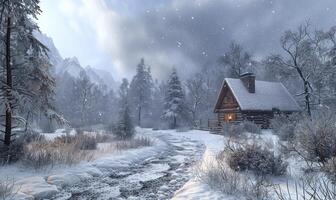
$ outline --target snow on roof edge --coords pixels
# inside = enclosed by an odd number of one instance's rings
[[[238,78],[239,79],[229,78],[224,78],[224,80],[222,84],[221,90],[217,98],[215,109],[216,110],[218,102],[222,92],[223,88],[225,84],[226,83],[234,96],[241,110],[246,111],[272,111],[269,108],[263,109],[244,108],[243,104],[240,101],[236,92],[233,88],[233,86],[231,82],[231,80],[236,81],[241,80]],[[298,104],[292,95],[293,94],[290,94],[286,87],[280,82],[273,82],[267,81],[257,80],[255,81],[266,83],[273,84],[277,84],[281,86],[283,90],[287,95],[287,97],[289,97],[291,103],[293,103],[293,105],[289,107],[293,107],[291,108],[277,108],[280,109],[281,111],[288,112],[293,112],[302,111],[301,107]],[[273,107],[276,108],[278,107]]]

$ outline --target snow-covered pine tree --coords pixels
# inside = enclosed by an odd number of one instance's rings
[[[0,5],[1,14],[0,17],[0,38],[2,43],[0,45],[1,78],[0,85],[0,109],[6,113],[0,119],[4,125],[4,138],[1,139],[8,150],[15,134],[12,131],[13,127],[18,125],[17,119],[22,119],[20,111],[27,110],[32,110],[37,109],[49,113],[51,105],[50,102],[54,81],[49,72],[50,66],[47,56],[47,48],[43,45],[34,37],[33,32],[38,30],[38,26],[31,20],[41,13],[38,0],[13,0],[9,1],[3,1]],[[27,108],[28,104],[32,108]],[[8,158],[11,156],[7,154]]]
[[[137,122],[138,126],[141,126],[142,118],[144,114],[148,114],[152,99],[153,87],[153,82],[150,69],[149,67],[146,67],[143,57],[137,67],[137,71],[136,74],[133,78],[130,85],[130,97],[131,101],[134,106],[137,113]]]
[[[116,127],[115,128],[114,133],[118,138],[123,139],[127,139],[132,138],[135,132],[133,122],[132,124],[131,114],[129,106],[129,84],[127,79],[123,79],[119,91],[119,99],[120,97],[119,104],[120,108],[119,115],[119,119]]]
[[[172,120],[171,123],[171,128],[175,129],[177,126],[177,120],[182,118],[186,116],[185,97],[183,89],[176,70],[174,67],[168,80],[167,85],[166,95],[165,102],[165,108],[162,117],[166,119]]]
[[[164,110],[164,106],[166,91],[166,82],[163,81],[159,83],[158,79],[157,81],[156,79],[154,83],[153,95],[152,108],[151,110],[152,114],[151,118],[153,122],[152,124],[153,128],[160,128],[162,124],[161,125],[161,121],[156,120],[159,119],[160,119]]]

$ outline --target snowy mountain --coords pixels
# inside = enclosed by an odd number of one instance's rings
[[[51,38],[46,35],[41,33],[42,32],[35,31],[34,34],[35,37],[43,44],[49,49],[49,53],[48,54],[50,61],[53,66],[57,66],[59,64],[63,61],[63,59],[60,54],[58,50],[55,46],[53,41],[52,38]]]
[[[89,66],[88,65],[85,69],[91,81],[95,83],[99,83],[107,85],[110,88],[117,89],[118,84],[119,85],[113,78],[110,72],[109,72],[105,70],[93,68]]]
[[[76,78],[79,77],[80,73],[81,72],[86,70],[80,65],[80,64],[77,58],[75,57],[71,57],[73,58],[66,58],[61,62],[57,65],[56,66],[56,74],[61,75],[65,73],[66,72],[72,76]]]
[[[89,66],[85,67],[86,68],[82,67],[77,57],[67,58],[63,59],[60,54],[58,50],[55,46],[53,40],[45,34],[38,32],[33,33],[37,39],[46,46],[49,50],[48,56],[49,56],[51,64],[54,66],[54,71],[56,75],[61,75],[66,72],[75,78],[79,77],[79,74],[84,71],[86,72],[92,82],[96,84],[105,84],[108,88],[113,89],[117,88],[118,84],[113,78],[110,72],[104,70],[98,69],[93,68]]]

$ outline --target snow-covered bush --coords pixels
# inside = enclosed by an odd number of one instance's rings
[[[14,197],[17,192],[18,191],[14,191],[14,188],[15,184],[14,180],[8,178],[4,180],[0,180],[0,200],[10,200],[14,199]]]
[[[299,122],[300,116],[299,114],[293,114],[291,115],[281,115],[277,116],[271,120],[271,127],[276,135],[278,135],[281,140],[285,141],[289,141],[293,140],[294,136],[294,131],[297,123]]]
[[[226,122],[223,124],[223,128],[222,131],[223,135],[232,136],[239,136],[244,133],[251,133],[260,134],[261,132],[261,128],[257,125],[254,123],[250,121],[244,121],[240,123],[234,123]]]
[[[332,157],[332,158],[328,160],[328,161],[323,168],[323,169],[327,176],[330,181],[332,181],[333,184],[336,184],[336,157]]]
[[[249,177],[244,174],[234,171],[228,167],[226,163],[221,159],[217,158],[211,161],[201,163],[195,167],[195,172],[196,178],[202,182],[208,185],[213,189],[218,190],[227,195],[232,195],[236,196],[240,199],[262,200],[266,200],[270,199],[269,191],[270,191],[269,185],[265,179],[254,179],[253,177]]]
[[[244,144],[234,147],[228,147],[223,154],[226,154],[225,158],[226,162],[230,167],[232,169],[236,171],[251,171],[257,175],[276,175],[274,176],[282,175],[286,173],[287,166],[288,164],[283,160],[281,156],[277,156],[271,151],[256,144]]]
[[[336,117],[331,113],[325,112],[320,113],[312,119],[308,118],[304,119],[296,126],[295,133],[295,142],[293,147],[298,154],[303,157],[306,161],[313,162],[318,162],[323,164],[327,162],[332,157],[336,156]]]
[[[242,126],[242,129],[246,132],[258,134],[262,133],[261,132],[261,127],[256,124],[255,123],[251,121],[246,120],[242,122],[241,121],[240,126]]]
[[[222,133],[223,135],[233,137],[241,135],[244,131],[242,127],[238,124],[231,123],[227,122],[226,121],[223,125]]]
[[[295,181],[294,184],[294,191],[293,189],[289,189],[289,181],[287,181],[287,186],[288,187],[284,188],[279,185],[275,185],[273,186],[276,199],[281,200],[335,200],[336,198],[336,189],[335,185],[322,176],[307,176],[309,177],[304,177],[299,181]]]

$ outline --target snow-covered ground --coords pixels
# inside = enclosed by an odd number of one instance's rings
[[[0,168],[0,170],[7,173],[0,173],[0,180],[9,177],[14,177],[19,192],[16,199],[40,199],[44,198],[60,200],[71,199],[171,199],[175,200],[202,199],[212,199],[234,200],[238,198],[226,195],[218,191],[214,190],[194,177],[193,168],[198,162],[205,161],[211,161],[223,149],[226,139],[224,136],[211,134],[206,131],[193,130],[184,132],[178,132],[174,130],[162,130],[154,131],[150,129],[138,129],[138,135],[150,137],[154,142],[153,146],[136,149],[127,150],[104,156],[91,162],[81,163],[73,167],[63,166],[59,166],[47,171],[36,171],[13,166]],[[277,153],[277,147],[278,137],[273,135],[270,131],[263,131],[262,135],[246,134],[247,142],[252,138],[257,137],[258,141]],[[289,166],[289,171],[300,171],[297,160],[293,160]],[[64,134],[60,131],[48,139]]]
[[[148,136],[154,140],[154,146],[122,151],[123,152],[108,155],[91,162],[81,163],[73,167],[63,166],[54,167],[53,169],[44,171],[36,171],[19,167],[19,165],[0,168],[1,171],[6,172],[0,174],[0,179],[10,178],[14,178],[16,187],[18,194],[14,199],[41,199],[45,198],[52,199],[153,199],[170,199],[174,196],[174,192],[180,189],[191,177],[191,168],[202,156],[205,148],[203,144],[217,144],[218,148],[222,143],[220,136],[210,135],[208,132],[200,131],[178,132],[174,131],[153,131],[149,129],[139,129],[137,134]],[[54,135],[61,135],[61,132]],[[216,150],[216,145],[212,145]]]

